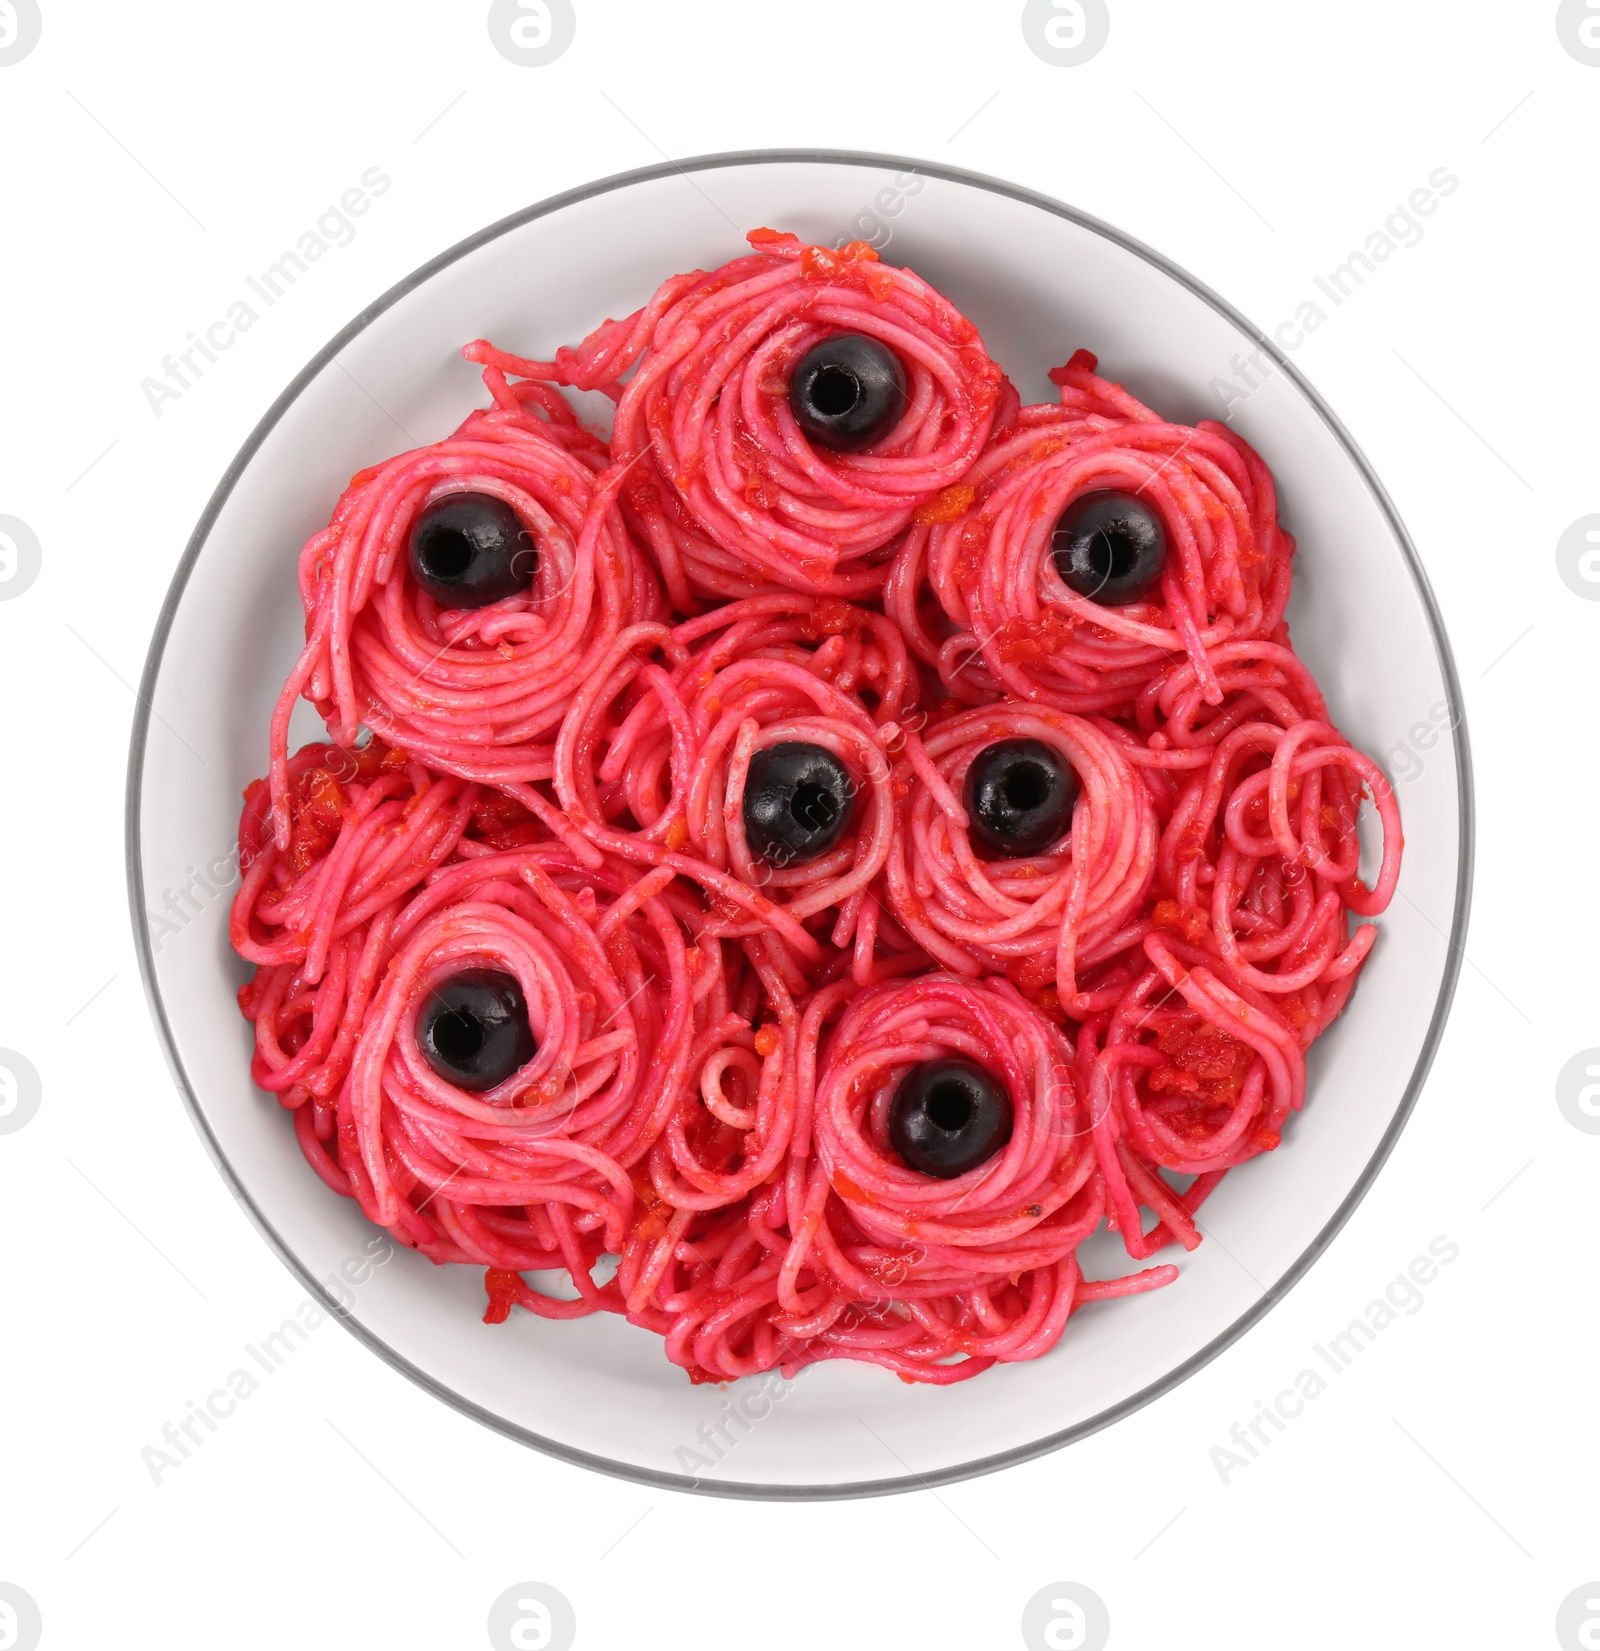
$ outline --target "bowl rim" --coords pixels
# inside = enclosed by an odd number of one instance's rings
[[[1414,1110],[1443,1033],[1460,973],[1474,871],[1475,808],[1471,758],[1459,678],[1435,596],[1411,539],[1377,474],[1338,417],[1277,343],[1205,284],[1144,243],[1096,217],[1041,193],[978,172],[905,156],[823,148],[775,148],[706,154],[615,173],[529,205],[469,235],[409,273],[356,315],[313,356],[275,400],[237,452],[209,499],[179,561],[158,617],[141,677],[130,741],[125,813],[125,850],[130,912],[141,978],[163,1051],[191,1120],[230,1190],[291,1274],[366,1347],[433,1397],[508,1438],[571,1464],[653,1487],[726,1498],[765,1501],[817,1501],[861,1498],[931,1489],[1036,1459],[1118,1422],[1185,1381],[1239,1339],[1299,1282],[1366,1196]],[[934,1471],[831,1485],[788,1485],[706,1480],[618,1461],[547,1438],[464,1397],[390,1346],[333,1298],[275,1228],[216,1139],[181,1059],[156,975],[142,876],[141,814],[143,769],[154,695],[170,632],[190,577],[224,504],[266,438],[304,390],[354,337],[406,295],[464,256],[529,222],[589,198],[660,178],[738,166],[776,164],[847,166],[917,173],[1010,197],[1096,233],[1165,273],[1250,338],[1308,401],[1358,471],[1398,544],[1424,611],[1448,697],[1460,800],[1457,883],[1441,983],[1424,1041],[1399,1103],[1376,1149],[1329,1220],[1279,1280],[1221,1333],[1155,1382],[1081,1422],[1023,1445]]]

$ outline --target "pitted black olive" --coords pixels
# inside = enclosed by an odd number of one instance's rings
[[[802,432],[813,445],[840,452],[858,452],[879,442],[897,424],[906,402],[904,370],[895,354],[880,342],[859,334],[839,334],[821,341],[802,357],[790,376],[789,405]]]
[[[833,753],[813,743],[789,741],[762,748],[751,757],[743,797],[743,818],[747,844],[753,853],[778,866],[810,861],[836,845],[852,818],[854,787],[847,769]]]
[[[443,608],[480,609],[530,588],[539,560],[533,537],[506,503],[490,495],[467,492],[449,493],[423,508],[413,525],[409,546],[409,565],[415,581]]]
[[[1068,832],[1080,787],[1076,773],[1056,749],[1037,739],[1001,740],[982,749],[967,769],[962,799],[968,815],[970,835],[980,850],[1002,858],[1021,858],[1042,853]]]
[[[464,1091],[479,1092],[495,1087],[533,1059],[537,1046],[530,1027],[527,1005],[520,985],[512,975],[496,970],[476,969],[461,972],[434,987],[417,1020],[418,1044],[429,1066],[439,1076]]]
[[[1158,513],[1134,495],[1114,490],[1095,490],[1074,500],[1061,515],[1053,532],[1052,549],[1056,569],[1069,590],[1104,606],[1121,606],[1145,600],[1158,586],[1167,557],[1166,533]]]
[[[925,1062],[912,1069],[900,1083],[890,1109],[887,1128],[891,1144],[910,1168],[930,1176],[949,1180],[971,1171],[999,1152],[1011,1139],[1013,1110],[1005,1090],[989,1073],[969,1060],[951,1057]]]

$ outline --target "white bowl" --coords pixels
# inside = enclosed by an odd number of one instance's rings
[[[1231,1174],[1203,1211],[1215,1241],[1173,1256],[1182,1276],[1167,1290],[1085,1309],[1050,1355],[947,1388],[907,1385],[875,1367],[829,1362],[795,1380],[692,1387],[650,1334],[607,1314],[560,1324],[518,1313],[504,1326],[484,1327],[480,1271],[435,1266],[406,1250],[347,1293],[350,1331],[421,1386],[503,1433],[565,1459],[657,1485],[766,1498],[856,1495],[925,1487],[1023,1460],[1089,1434],[1173,1387],[1251,1326],[1306,1271],[1370,1185],[1405,1122],[1433,1055],[1455,982],[1471,878],[1470,772],[1455,669],[1421,566],[1377,480],[1334,416],[1269,341],[1194,279],[1120,233],[1055,202],[980,176],[879,156],[788,152],[708,157],[619,176],[530,208],[475,235],[411,275],[362,313],[302,371],[253,432],[211,499],[177,572],[150,649],[129,763],[128,848],[131,903],[146,986],[178,1083],[223,1175],[290,1269],[313,1290],[373,1235],[354,1204],[328,1192],[300,1157],[287,1116],[249,1081],[250,1036],[233,996],[246,971],[227,945],[227,898],[200,899],[192,877],[225,875],[243,786],[266,768],[268,712],[303,637],[294,559],[355,471],[407,444],[443,437],[485,394],[458,350],[475,336],[536,357],[639,305],[664,276],[739,255],[744,229],[768,224],[820,242],[873,237],[959,304],[1028,400],[1054,398],[1045,373],[1082,345],[1099,355],[1106,373],[1175,420],[1218,415],[1214,380],[1258,347],[1276,368],[1232,419],[1275,471],[1284,521],[1300,540],[1293,632],[1348,737],[1374,755],[1405,745],[1399,790],[1407,843],[1400,888],[1350,1008],[1312,1053],[1309,1102],[1278,1150]],[[152,933],[167,893],[187,886],[202,909],[172,932]],[[1114,1242],[1091,1245],[1091,1271],[1117,1271]],[[305,707],[300,738],[321,733]]]

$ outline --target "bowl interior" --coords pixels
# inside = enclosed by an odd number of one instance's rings
[[[1027,401],[1054,397],[1045,373],[1082,345],[1099,355],[1104,372],[1177,421],[1222,416],[1215,385],[1257,341],[1204,289],[1108,229],[1000,185],[892,161],[788,156],[714,160],[617,179],[497,225],[404,283],[344,332],[281,400],[223,481],[180,571],[152,654],[130,780],[130,872],[148,985],[179,1080],[223,1170],[285,1259],[308,1283],[335,1275],[373,1236],[354,1205],[332,1195],[301,1160],[288,1119],[248,1078],[250,1039],[232,995],[247,972],[227,946],[227,880],[242,787],[265,770],[268,713],[303,636],[294,561],[352,473],[386,454],[445,435],[485,394],[458,348],[476,336],[537,357],[638,306],[665,275],[736,256],[746,229],[769,224],[826,244],[863,234],[946,292],[972,319]],[[1033,1453],[1095,1427],[1180,1379],[1249,1323],[1309,1262],[1366,1187],[1420,1083],[1454,979],[1452,932],[1465,910],[1467,785],[1448,653],[1405,537],[1353,448],[1306,388],[1280,363],[1230,420],[1274,469],[1284,523],[1300,541],[1292,631],[1348,737],[1389,764],[1398,784],[1408,846],[1399,890],[1350,1008],[1312,1054],[1310,1100],[1276,1152],[1230,1175],[1202,1216],[1218,1241],[1173,1257],[1182,1276],[1170,1289],[1082,1311],[1051,1355],[945,1389],[910,1386],[877,1369],[840,1363],[724,1389],[690,1386],[650,1335],[608,1315],[551,1324],[520,1313],[502,1327],[483,1326],[481,1274],[402,1253],[349,1289],[351,1328],[430,1389],[526,1442],[634,1477],[765,1495],[837,1494],[935,1482]],[[1090,1273],[1130,1270],[1102,1238],[1086,1251]],[[321,724],[302,706],[297,735],[318,738]]]

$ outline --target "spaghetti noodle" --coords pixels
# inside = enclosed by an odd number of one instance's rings
[[[940,1385],[1047,1352],[1082,1305],[1172,1283],[1170,1261],[1101,1281],[1084,1277],[1079,1247],[1105,1226],[1136,1263],[1202,1242],[1195,1213],[1231,1167],[1276,1147],[1305,1096],[1305,1053],[1350,997],[1399,876],[1402,839],[1393,789],[1339,732],[1284,623],[1294,549],[1262,459],[1223,426],[1170,424],[1104,376],[1084,350],[1055,372],[1059,402],[1022,407],[968,320],[924,281],[855,243],[835,252],[761,229],[745,257],[667,280],[640,310],[541,362],[470,344],[492,399],[450,436],[359,473],[299,560],[308,639],[272,718],[270,774],[246,790],[231,940],[255,971],[239,1000],[256,1033],[252,1075],[287,1108],[312,1168],[399,1240],[437,1262],[484,1268],[489,1321],[613,1312],[661,1336],[667,1358],[700,1382],[848,1357]],[[470,601],[419,558],[420,535],[465,499],[503,558]],[[873,390],[872,426],[835,439],[798,391],[828,369]],[[581,426],[558,386],[604,390],[617,404],[611,445]],[[325,717],[330,739],[288,752],[288,716],[302,695]],[[1082,574],[1120,532],[1133,559]],[[1360,814],[1369,799],[1382,846],[1363,848]],[[556,1294],[524,1276],[551,1269],[571,1280]]]
[[[282,847],[287,795],[287,738],[290,713],[301,695],[313,701],[343,745],[352,746],[363,726],[434,769],[499,787],[561,832],[565,826],[534,783],[549,778],[553,739],[574,688],[625,626],[659,614],[659,587],[615,508],[621,474],[609,469],[606,445],[584,429],[556,391],[532,381],[511,386],[492,365],[483,371],[495,400],[443,441],[402,454],[353,477],[327,528],[310,538],[300,558],[300,588],[306,612],[307,645],[283,689],[272,723],[272,794]],[[469,494],[508,505],[536,546],[533,579],[526,593],[477,609],[444,609],[418,585],[406,562],[408,541],[420,513],[443,498]]]
[[[878,590],[887,571],[878,556],[920,512],[937,516],[950,507],[945,490],[960,487],[989,434],[1003,382],[971,322],[913,272],[883,264],[862,241],[834,252],[764,228],[748,236],[754,251],[713,271],[674,277],[625,321],[607,321],[575,350],[562,349],[551,362],[524,361],[476,343],[470,356],[540,380],[606,391],[617,399],[613,456],[628,478],[625,497],[631,517],[658,565],[674,606],[692,612],[697,599],[739,597],[773,587],[850,597]],[[897,356],[906,377],[904,411],[886,438],[865,454],[819,451],[802,436],[788,401],[791,368],[812,345],[846,330],[878,341]]]

